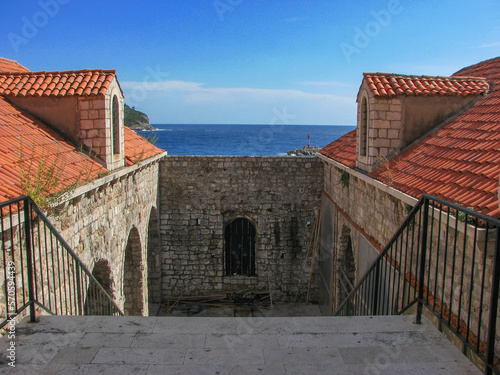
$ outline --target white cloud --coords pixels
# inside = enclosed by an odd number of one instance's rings
[[[355,114],[355,98],[329,94],[313,93],[295,89],[271,89],[240,87],[229,88],[219,87],[206,87],[203,83],[180,81],[164,81],[162,82],[124,82],[120,84],[125,91],[126,103],[145,109],[151,107],[149,114],[153,115],[153,121],[157,123],[166,122],[161,118],[167,118],[171,121],[189,123],[268,123],[273,109],[287,107],[295,117],[297,124],[339,124],[352,123],[351,119]]]
[[[500,47],[500,42],[492,42],[494,43],[489,43],[478,46],[478,48],[493,48]]]
[[[304,82],[300,82],[301,85],[308,86],[330,87],[348,87],[353,85],[345,83],[344,82],[334,81],[306,81]]]
[[[233,102],[241,100],[247,100],[255,102],[268,102],[274,100],[280,100],[284,101],[291,100],[327,100],[336,101],[351,100],[351,99],[333,95],[308,93],[300,90],[284,89],[267,89],[245,88],[206,88],[191,94],[186,95],[186,100],[190,102],[197,102],[195,101],[205,102],[209,101],[216,102]]]
[[[121,87],[136,90],[161,91],[185,91],[189,92],[201,90],[202,83],[171,80],[170,81],[154,82],[144,82],[130,81],[120,82]]]

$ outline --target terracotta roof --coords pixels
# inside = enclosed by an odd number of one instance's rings
[[[419,76],[403,75],[384,73],[364,73],[364,77],[372,94],[377,97],[388,97],[401,95],[412,96],[428,96],[432,95],[447,96],[457,96],[478,95],[487,93],[489,88],[488,82],[484,78],[466,77],[457,77]]]
[[[128,167],[140,161],[145,160],[154,156],[164,153],[165,151],[155,146],[147,140],[139,135],[133,130],[125,126],[124,128],[125,132],[124,138],[125,146],[125,153],[126,163]]]
[[[7,59],[0,57],[0,73],[6,73],[25,72],[29,72],[29,69],[28,69],[16,62],[17,61]]]
[[[500,162],[500,56],[460,70],[454,75],[463,76],[477,76],[484,77],[483,82],[492,82],[491,91],[464,112],[433,132],[421,141],[405,150],[389,162],[371,173],[371,177],[381,181],[416,198],[420,198],[425,192],[462,205],[496,218],[500,218],[500,212],[497,193],[499,186]],[[321,153],[352,168],[354,164],[356,138],[349,133],[322,149]]]
[[[115,70],[81,70],[79,71],[53,72],[32,72],[18,73],[0,74],[0,95],[29,96],[49,96],[54,97],[73,96],[104,95],[116,74]]]
[[[0,202],[25,194],[21,185],[26,176],[31,176],[33,181],[43,162],[49,166],[57,166],[58,181],[51,194],[79,181],[83,182],[97,178],[99,174],[109,172],[102,165],[77,149],[69,142],[48,126],[27,114],[8,101],[9,95],[24,96],[45,96],[56,97],[82,95],[104,95],[115,76],[115,70],[87,70],[60,72],[32,72],[14,61],[0,58]],[[164,152],[125,126],[125,158],[128,166]]]
[[[494,82],[492,93],[475,103],[472,107],[390,161],[388,167],[384,166],[371,173],[373,177],[413,196],[419,197],[426,192],[494,217],[500,217],[497,192],[499,184],[500,158],[500,57],[461,70],[455,74],[468,74],[481,75]]]
[[[354,168],[356,163],[356,129],[351,131],[328,145],[324,147],[320,150],[320,153],[325,156],[337,161],[351,168]]]
[[[0,95],[0,202],[19,196],[24,194],[21,184],[22,176],[31,176],[33,181],[39,169],[40,164],[45,162],[47,166],[57,166],[60,179],[53,192],[60,190],[78,180],[95,179],[99,173],[107,171],[103,166],[86,155],[80,152],[72,145],[47,126],[22,112]]]

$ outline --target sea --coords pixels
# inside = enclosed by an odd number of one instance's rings
[[[156,139],[156,146],[167,151],[169,155],[186,155],[207,156],[211,155],[224,156],[285,156],[289,151],[308,145],[308,136],[310,136],[310,146],[323,147],[355,128],[355,126],[337,125],[218,125],[211,124],[207,125],[197,124],[193,125],[151,124],[157,129],[153,131],[138,131],[142,136]]]

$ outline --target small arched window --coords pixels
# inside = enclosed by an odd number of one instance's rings
[[[112,136],[113,150],[113,154],[120,154],[120,120],[119,103],[118,99],[116,95],[114,95],[112,101]]]
[[[238,218],[227,224],[225,231],[225,274],[228,276],[238,275],[253,276],[256,274],[255,249],[256,237],[256,230],[254,225],[248,220],[244,218]]]
[[[361,108],[360,125],[360,156],[366,157],[368,153],[367,151],[368,147],[368,104],[365,96],[362,100]]]

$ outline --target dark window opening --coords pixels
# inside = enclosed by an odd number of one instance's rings
[[[368,108],[367,99],[363,97],[361,108],[361,116],[360,123],[361,121],[360,138],[360,155],[365,157],[366,155],[367,157],[368,135]]]
[[[116,94],[114,97],[113,95],[112,106],[112,125],[113,153],[116,154],[120,154],[120,130],[119,117],[120,119],[119,112],[119,104]]]
[[[227,276],[238,275],[253,276],[256,274],[255,255],[256,231],[255,227],[249,220],[242,218],[238,218],[229,223],[225,230],[225,273]]]

